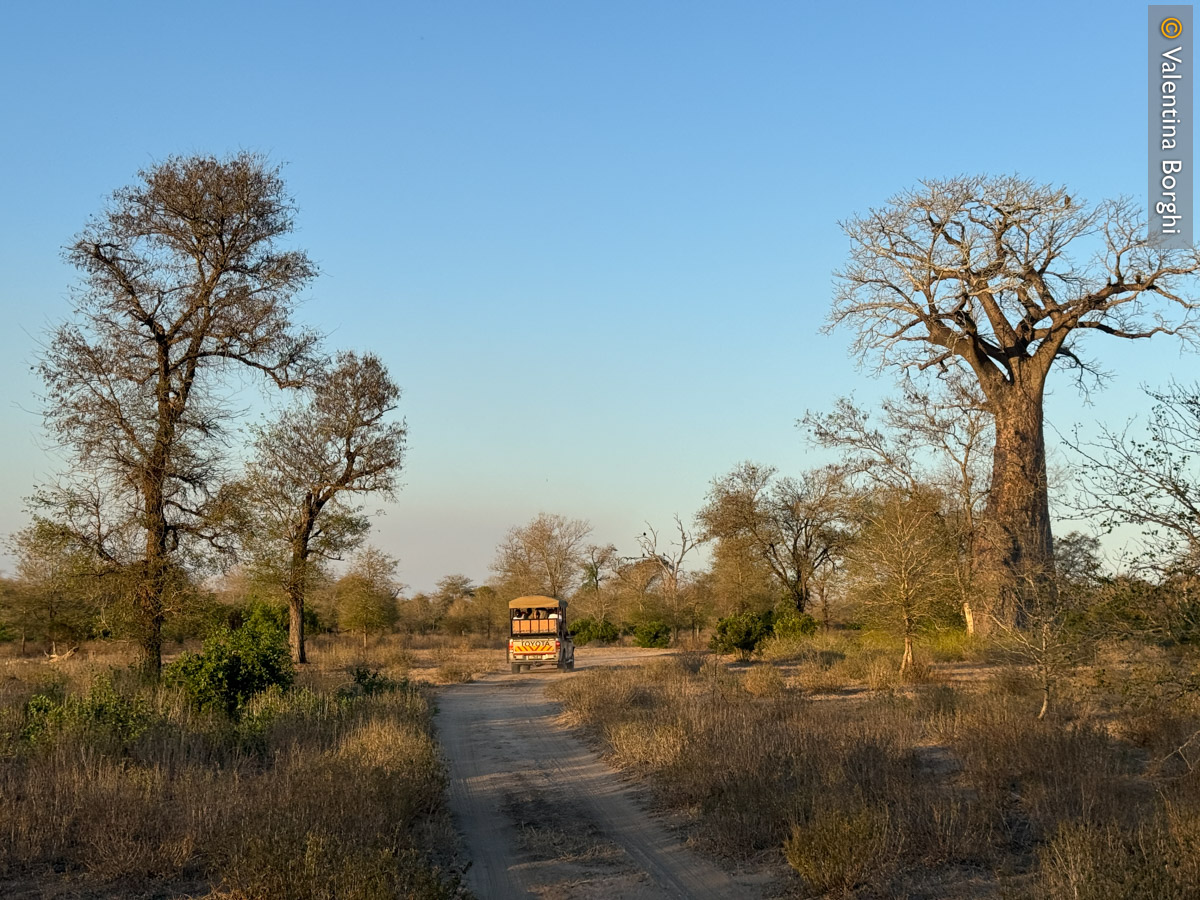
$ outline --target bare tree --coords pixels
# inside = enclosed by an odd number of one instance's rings
[[[612,564],[617,558],[617,548],[612,543],[605,545],[589,545],[584,549],[583,578],[579,590],[598,593],[602,590],[605,582],[611,575]]]
[[[1081,492],[1073,503],[1079,512],[1099,521],[1106,529],[1126,523],[1142,528],[1156,556],[1166,569],[1159,574],[1171,575],[1171,567],[1191,576],[1200,571],[1200,467],[1194,457],[1200,450],[1200,384],[1187,387],[1174,383],[1165,391],[1146,391],[1154,403],[1143,435],[1137,433],[1131,423],[1119,432],[1104,428],[1096,441],[1073,440],[1071,448],[1083,458],[1080,468]]]
[[[1005,619],[995,618],[993,636],[998,647],[1006,652],[1012,661],[1030,668],[1040,689],[1042,701],[1036,719],[1044,720],[1051,708],[1056,688],[1062,678],[1089,655],[1095,640],[1103,631],[1096,623],[1087,621],[1087,610],[1095,598],[1087,586],[1064,580],[1056,591],[1047,591],[1044,582],[1032,583],[1018,594],[1020,628]]]
[[[841,272],[829,326],[848,325],[857,330],[856,353],[880,353],[880,365],[922,370],[960,365],[972,372],[996,425],[985,532],[978,548],[983,570],[1004,573],[995,590],[998,618],[1013,622],[1018,610],[1016,591],[1029,584],[1052,584],[1053,562],[1043,426],[1043,399],[1048,376],[1057,363],[1076,370],[1079,376],[1100,371],[1082,355],[1078,337],[1093,332],[1132,340],[1170,333],[1194,341],[1198,305],[1183,293],[1185,279],[1200,269],[1197,251],[1163,251],[1148,241],[1145,220],[1127,200],[1106,201],[1093,208],[1057,188],[1013,177],[967,177],[926,182],[893,198],[886,206],[842,223],[851,241],[850,259]]]
[[[710,566],[706,578],[716,603],[716,615],[723,616],[748,612],[761,612],[773,608],[780,596],[779,585],[763,557],[757,550],[752,540],[744,535],[727,534],[716,541],[712,550]]]
[[[591,525],[584,520],[571,520],[559,515],[539,513],[528,525],[511,528],[497,548],[497,555],[491,566],[508,593],[515,597],[522,594],[543,595],[559,599],[566,597],[580,582],[584,563],[584,541],[591,532]]]
[[[311,377],[305,399],[284,410],[274,422],[254,429],[254,456],[242,481],[230,489],[241,518],[243,539],[259,566],[274,569],[281,555],[288,560],[281,576],[289,603],[289,639],[294,662],[306,662],[303,613],[311,559],[336,559],[363,542],[370,525],[360,506],[346,499],[372,493],[393,499],[405,449],[406,425],[391,419],[401,393],[376,355],[341,352],[329,369]]]
[[[798,612],[804,612],[810,602],[814,579],[821,570],[835,565],[845,541],[845,511],[838,473],[828,469],[813,470],[797,478],[776,478],[776,469],[747,462],[739,465],[724,477],[714,480],[706,504],[697,515],[706,539],[745,541],[754,547]]]
[[[940,498],[927,491],[915,493],[884,487],[863,499],[859,509],[859,529],[847,554],[847,573],[852,595],[870,616],[904,637],[904,652],[899,671],[904,672],[912,666],[914,641],[921,628],[935,621],[949,606],[955,595],[954,563],[956,554],[955,543],[942,515]]]
[[[979,537],[980,516],[987,500],[990,474],[983,461],[990,460],[993,448],[993,422],[977,387],[961,369],[951,369],[939,380],[934,390],[924,390],[906,378],[900,397],[883,400],[881,425],[876,428],[869,414],[847,398],[840,398],[831,413],[807,412],[799,424],[809,430],[813,440],[821,446],[842,451],[845,455],[837,467],[852,480],[865,481],[869,485],[894,488],[917,492],[935,484],[950,501],[944,514],[959,543],[957,577],[967,631],[975,632],[973,604],[976,593],[976,547]]]
[[[698,605],[688,601],[696,599],[696,592],[689,590],[683,567],[685,560],[698,546],[696,538],[687,531],[678,515],[674,519],[677,540],[667,544],[660,543],[658,532],[647,522],[647,528],[638,539],[643,559],[651,562],[658,571],[658,586],[673,634],[673,639],[677,639],[680,628],[686,624],[695,632],[701,624]]]
[[[573,598],[578,605],[575,616],[590,616],[599,620],[611,619],[615,614],[618,599],[613,584],[617,577],[621,562],[616,546],[610,543],[605,545],[588,545],[583,552],[583,570],[582,581]]]
[[[617,618],[627,621],[646,621],[657,618],[659,602],[656,588],[662,572],[658,562],[640,557],[618,557],[612,564],[613,573],[612,586],[616,600]]]
[[[221,474],[220,437],[229,409],[223,393],[230,370],[259,371],[283,387],[299,383],[315,337],[294,331],[290,319],[296,293],[316,275],[316,268],[302,251],[280,249],[277,242],[292,230],[294,208],[278,171],[257,155],[243,153],[229,159],[173,157],[138,174],[141,182],[115,192],[106,210],[88,224],[66,253],[85,279],[72,319],[52,332],[38,367],[46,385],[45,418],[49,430],[72,455],[76,471],[90,473],[87,483],[68,477],[38,499],[99,557],[116,560],[121,550],[106,539],[133,530],[141,537],[127,562],[137,569],[138,636],[145,670],[154,677],[160,671],[164,594],[183,551],[215,536],[206,529],[209,489]],[[79,511],[94,503],[98,528],[80,526]]]

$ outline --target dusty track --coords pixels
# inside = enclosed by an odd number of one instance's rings
[[[546,697],[546,685],[575,675],[544,669],[521,675],[493,674],[475,683],[445,688],[439,695],[438,727],[451,772],[450,806],[471,863],[466,883],[480,900],[538,897],[553,900],[684,898],[711,900],[760,896],[750,884],[740,883],[681,845],[677,837],[648,814],[633,789],[558,721],[559,705]],[[578,651],[577,670],[645,661],[650,651]]]

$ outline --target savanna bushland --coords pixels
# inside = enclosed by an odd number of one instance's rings
[[[1106,340],[1194,341],[1196,254],[1153,247],[1138,212],[1123,200],[1090,205],[1059,187],[986,176],[925,183],[846,223],[851,255],[838,275],[829,326],[854,328],[863,360],[900,370],[899,392],[873,409],[840,397],[796,414],[820,463],[795,472],[747,459],[698,486],[695,514],[646,525],[620,545],[595,540],[588,520],[544,511],[503,535],[484,583],[456,571],[416,594],[397,580],[397,555],[372,543],[363,497],[396,495],[408,437],[397,386],[379,354],[327,350],[298,319],[295,295],[318,274],[306,254],[283,244],[296,214],[278,170],[247,154],[172,159],[141,172],[75,240],[67,256],[81,271],[77,310],[46,339],[46,431],[75,465],[30,496],[30,524],[8,540],[18,567],[0,583],[0,890],[34,896],[51,884],[60,896],[460,897],[463,866],[443,802],[446,776],[430,723],[434,686],[500,676],[511,599],[536,593],[570,601],[569,627],[582,654],[611,643],[677,651],[644,664],[559,675],[551,690],[580,734],[670,811],[682,839],[729,866],[767,871],[775,895],[812,897],[1185,898],[1200,895],[1200,470],[1200,385],[1150,386],[1147,416],[1067,439],[1059,468],[1047,466],[1043,394],[1054,377],[1094,390]],[[238,446],[238,415],[222,388],[238,379],[278,389],[273,414]],[[1117,526],[1141,530],[1123,556],[1099,539]],[[1050,500],[1073,520],[1052,526]]]

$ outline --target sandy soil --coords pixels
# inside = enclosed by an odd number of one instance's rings
[[[538,897],[547,900],[648,900],[652,898],[758,898],[762,893],[754,878],[735,879],[689,850],[642,803],[638,793],[559,721],[560,707],[546,696],[547,685],[593,667],[636,664],[666,651],[579,648],[575,674],[542,669],[519,675],[493,673],[474,683],[445,687],[438,694],[437,726],[450,769],[450,807],[471,863],[465,881],[480,900]]]

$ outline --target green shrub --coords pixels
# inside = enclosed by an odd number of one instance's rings
[[[772,631],[775,637],[785,638],[809,637],[817,633],[819,626],[818,621],[809,614],[790,609],[775,615]]]
[[[115,688],[110,676],[95,678],[86,694],[79,696],[66,696],[60,684],[47,685],[25,703],[22,736],[31,743],[47,742],[62,734],[70,733],[83,737],[88,743],[116,750],[125,750],[150,726],[152,717],[146,704],[141,700],[124,695]]]
[[[721,653],[736,653],[741,659],[748,659],[771,633],[774,622],[773,614],[768,611],[763,613],[746,612],[720,619],[717,624],[716,632],[711,641],[711,646],[714,651]]]
[[[237,718],[244,704],[253,696],[271,687],[287,688],[293,683],[295,673],[285,633],[261,618],[249,620],[238,629],[220,627],[206,640],[201,653],[184,653],[163,671],[166,683],[180,687],[198,709],[220,709],[232,718]]]
[[[647,648],[665,648],[670,645],[671,637],[671,629],[666,623],[659,620],[653,620],[636,626],[633,633],[635,646]]]
[[[602,643],[612,643],[618,640],[620,636],[620,631],[617,626],[605,617],[598,619],[590,617],[585,617],[572,622],[568,627],[568,631],[576,644],[582,646],[594,641]]]
[[[349,671],[352,681],[351,685],[340,688],[336,694],[340,698],[358,696],[371,696],[392,693],[407,686],[407,681],[397,681],[383,674],[364,665],[356,665]]]
[[[594,639],[592,632],[595,626],[596,620],[591,617],[583,617],[570,622],[567,627],[567,631],[576,645],[581,646],[585,645]]]
[[[290,628],[290,612],[286,602],[272,602],[255,597],[242,606],[235,607],[228,612],[227,623],[232,628],[238,628],[247,623],[266,625],[288,632]],[[328,630],[316,611],[310,604],[306,604],[303,611],[304,632],[309,635],[317,634]]]
[[[35,743],[47,738],[60,725],[63,715],[63,710],[66,700],[63,684],[55,682],[43,686],[24,704],[21,737]]]

